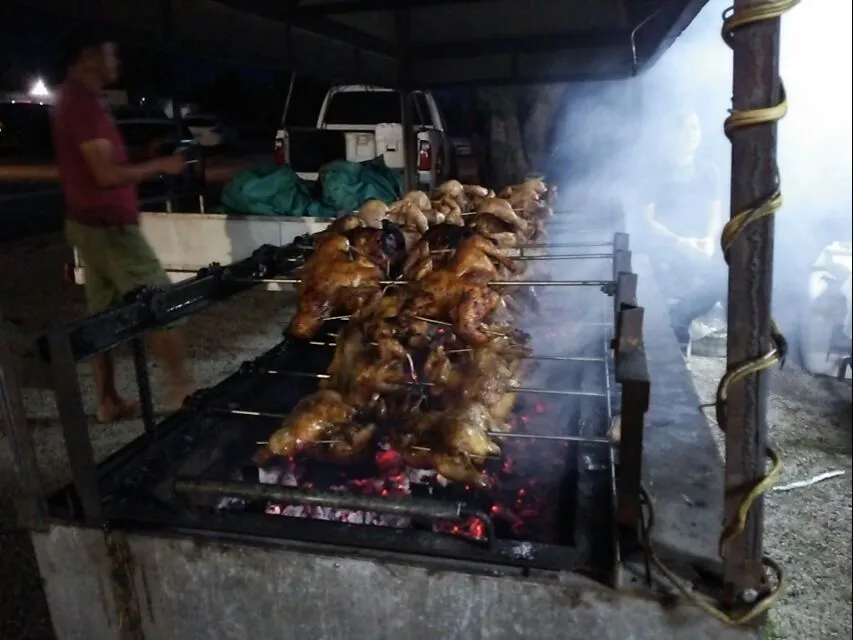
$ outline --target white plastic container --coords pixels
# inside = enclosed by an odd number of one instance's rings
[[[348,132],[345,134],[346,146],[346,160],[359,163],[374,159],[377,155],[377,140],[373,133],[369,131],[363,131],[359,132]]]
[[[853,311],[853,250],[851,243],[835,242],[824,249],[813,266],[808,283],[808,304],[801,319],[799,329],[801,359],[806,370],[815,375],[837,376],[843,365],[843,359],[849,356],[849,352],[839,349],[837,344],[839,336],[846,336],[847,343],[851,340]],[[852,377],[848,366],[845,372],[846,379]]]
[[[388,168],[395,169],[402,169],[405,164],[405,157],[403,147],[402,124],[381,123],[376,126],[375,131],[376,149],[377,155],[383,155],[385,164]]]

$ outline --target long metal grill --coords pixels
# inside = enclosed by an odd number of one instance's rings
[[[535,370],[522,380],[510,434],[491,434],[500,440],[502,454],[487,463],[490,488],[473,487],[447,481],[433,471],[407,468],[380,437],[374,455],[357,464],[339,465],[320,458],[280,460],[259,470],[251,461],[253,453],[301,398],[315,390],[331,359],[336,334],[345,319],[330,320],[319,338],[308,342],[284,341],[213,388],[197,393],[183,410],[101,466],[98,483],[107,519],[202,529],[210,532],[283,538],[438,555],[466,560],[490,560],[532,567],[591,570],[609,576],[619,557],[614,515],[617,489],[616,455],[609,435],[619,397],[611,351],[614,321],[615,275],[627,269],[623,247],[602,232],[575,230],[569,243],[573,258],[550,263],[550,279],[596,283],[585,286],[541,288],[542,316],[522,328],[533,335]],[[247,279],[270,279],[257,275],[226,280],[233,286],[245,286]],[[604,247],[612,248],[611,259],[601,259]]]

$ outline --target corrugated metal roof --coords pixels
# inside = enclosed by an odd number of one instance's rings
[[[495,84],[627,78],[643,70],[686,26],[708,0],[160,0],[141,3],[136,0],[7,0],[33,10],[104,25],[152,45],[180,47],[333,80],[422,87],[458,84]]]

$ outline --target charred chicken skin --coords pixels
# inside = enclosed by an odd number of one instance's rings
[[[458,406],[470,402],[476,402],[486,407],[498,423],[492,430],[504,430],[503,422],[507,419],[515,403],[516,395],[514,388],[519,385],[524,362],[517,351],[501,351],[499,345],[496,349],[491,344],[451,355],[441,347],[434,348],[427,358],[423,368],[422,379],[431,384],[429,392],[444,407]]]
[[[398,259],[403,242],[399,232],[392,229],[381,231],[354,229],[352,243],[346,235],[336,234],[325,239],[314,251],[301,270],[297,292],[299,296],[298,308],[291,325],[291,333],[295,338],[308,339],[314,337],[326,319],[337,312],[353,313],[381,292],[380,282],[387,272],[392,261]]]
[[[444,269],[431,272],[425,276],[401,313],[405,322],[421,317],[450,322],[456,334],[471,345],[480,345],[490,341],[490,335],[480,328],[488,316],[499,307],[501,300],[500,295],[488,287],[489,275],[481,273],[469,274],[463,277],[458,276],[450,270]]]
[[[338,337],[335,354],[328,372],[330,377],[321,383],[321,387],[336,390],[347,404],[356,408],[364,415],[373,414],[381,418],[384,412],[382,396],[404,391],[411,374],[407,369],[409,358],[408,353],[399,342],[389,336],[380,338],[377,344],[371,344],[360,327],[349,324]]]
[[[423,260],[433,258],[432,266],[437,267],[447,263],[452,256],[453,252],[463,240],[473,235],[475,231],[461,226],[446,224],[441,224],[429,229],[408,253],[403,266],[403,273],[406,278],[412,279],[417,270],[416,265]]]
[[[474,230],[441,237],[431,243],[429,239],[424,242],[419,243],[404,263],[404,275],[413,280],[420,280],[429,272],[440,268],[447,269],[460,277],[474,272],[486,274],[494,278],[501,274],[500,268],[509,273],[519,273],[522,268],[521,264],[513,260],[490,239]]]

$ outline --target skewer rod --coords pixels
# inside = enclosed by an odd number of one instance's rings
[[[615,256],[611,253],[570,254],[542,255],[525,255],[520,253],[518,254],[509,255],[506,257],[519,261],[547,261],[570,260],[603,259],[611,259]],[[455,252],[455,249],[440,249],[429,252],[432,254],[442,254]]]
[[[602,286],[612,284],[612,281],[606,280],[557,280],[549,281],[491,281],[487,283],[490,286],[516,286],[520,287],[527,286]],[[238,282],[247,282],[263,284],[296,285],[300,283],[302,279],[296,278],[249,278],[247,279],[237,279]],[[377,283],[381,286],[411,284],[411,282],[406,280],[382,280]]]
[[[577,436],[551,435],[532,434],[494,431],[488,431],[487,435],[491,437],[498,438],[538,440],[572,442],[601,444],[609,444],[609,440],[605,438],[600,438]]]
[[[605,361],[603,357],[587,356],[533,356],[519,356],[520,360],[552,361],[575,362],[581,362],[600,363]],[[338,343],[332,342],[311,341],[307,343],[313,346],[336,347]],[[468,349],[461,349],[457,350],[451,350],[446,353],[457,353],[471,351]]]
[[[520,245],[517,247],[510,247],[523,249],[534,248],[598,248],[613,247],[613,241],[603,241],[601,242],[587,242],[565,243],[531,243]]]
[[[582,397],[606,397],[606,393],[600,392],[565,390],[552,390],[510,386],[507,390],[523,393],[531,393],[547,395],[569,396]],[[265,371],[266,374],[284,376],[325,380],[331,377],[329,374],[321,373],[313,373],[293,371],[282,371],[269,369]],[[415,387],[426,386],[434,386],[433,383],[423,382],[413,382],[408,384]]]

